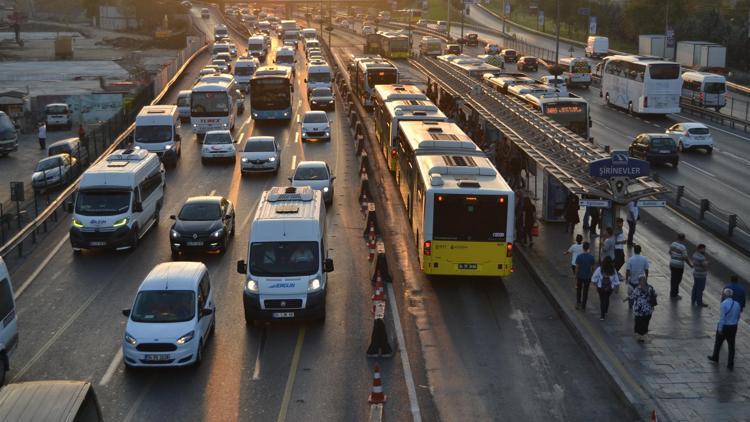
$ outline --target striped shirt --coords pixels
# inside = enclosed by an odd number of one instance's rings
[[[706,278],[708,273],[708,262],[704,254],[697,251],[692,255],[693,267],[693,271],[694,277],[699,278]]]
[[[670,266],[674,268],[684,268],[684,263],[688,256],[687,249],[685,245],[675,240],[670,246],[670,251],[669,249],[670,257]]]

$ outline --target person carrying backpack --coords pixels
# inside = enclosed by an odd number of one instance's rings
[[[596,269],[592,277],[592,281],[597,287],[600,300],[600,320],[604,321],[608,311],[610,298],[613,291],[619,286],[620,282],[619,278],[613,264],[613,260],[609,256],[605,256],[600,267]]]

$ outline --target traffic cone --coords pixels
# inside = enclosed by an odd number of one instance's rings
[[[376,242],[377,240],[376,232],[375,231],[374,222],[371,221],[369,227],[369,232],[368,234],[370,243],[371,242]]]
[[[383,391],[382,382],[379,365],[376,363],[374,366],[373,384],[371,393],[368,398],[368,404],[382,404],[386,402],[386,397]]]
[[[367,194],[363,192],[360,197],[360,201],[361,211],[364,219],[367,216],[368,200]]]
[[[651,415],[650,421],[653,422],[657,422],[657,415],[655,410],[652,410]]]
[[[368,241],[368,252],[369,256],[368,257],[368,261],[371,262],[374,260],[376,249],[376,245],[375,241],[371,240],[372,241]]]

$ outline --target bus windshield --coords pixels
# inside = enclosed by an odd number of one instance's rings
[[[291,93],[288,79],[284,78],[273,78],[265,77],[251,80],[251,105],[253,109],[262,110],[277,110],[289,108],[291,103]]]
[[[256,276],[298,276],[315,274],[318,270],[319,264],[319,250],[317,242],[310,241],[302,242],[252,242],[250,249],[250,266],[249,273]]]
[[[651,79],[658,80],[672,80],[680,78],[680,64],[663,63],[665,64],[649,64],[649,74]]]
[[[224,91],[218,91],[216,92],[193,92],[191,95],[191,117],[213,117],[228,116],[230,109],[229,105],[230,103],[228,94]]]
[[[434,203],[433,240],[449,240],[487,242],[505,242],[507,237],[507,196],[489,195],[434,194]]]
[[[95,216],[104,216],[121,214],[127,211],[130,207],[131,191],[119,190],[114,191],[106,190],[80,190],[76,198],[75,205],[75,213],[80,215]]]
[[[382,70],[373,70],[368,72],[368,85],[371,87],[382,84],[393,84],[397,83],[398,79],[398,74],[396,69],[384,69]]]

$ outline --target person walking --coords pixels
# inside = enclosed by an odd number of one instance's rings
[[[629,294],[629,300],[633,303],[634,315],[635,316],[634,331],[638,342],[643,343],[648,332],[650,320],[657,302],[657,295],[654,289],[647,282],[647,277],[642,273],[638,278],[638,284]]]
[[[614,263],[615,255],[615,239],[612,227],[607,227],[604,232],[605,238],[600,243],[600,251],[599,258],[601,263],[608,256]]]
[[[669,265],[670,271],[670,298],[678,300],[682,298],[679,294],[679,284],[681,283],[684,270],[685,263],[692,267],[693,265],[688,255],[686,246],[685,245],[685,236],[683,233],[679,233],[676,241],[671,244],[669,249],[670,259]]]
[[[634,200],[627,203],[627,221],[628,225],[627,246],[634,246],[634,236],[636,229],[636,225],[639,218],[639,208]]]
[[[566,223],[566,233],[568,232],[573,233],[575,230],[575,226],[580,222],[579,215],[579,201],[577,195],[570,193],[567,198],[564,210],[564,216]]]
[[[47,130],[46,124],[43,120],[39,125],[38,130],[38,137],[40,148],[40,149],[44,149],[46,148],[46,144]]]
[[[533,246],[532,228],[536,221],[536,209],[530,198],[527,195],[524,200],[521,212],[521,223],[522,231],[521,235],[522,242],[525,246],[527,239],[529,247]]]
[[[705,255],[706,247],[704,244],[699,244],[696,250],[692,256],[694,282],[691,294],[691,305],[707,308],[709,306],[703,302],[703,292],[706,285],[708,270],[708,261]]]
[[[740,305],[737,301],[733,299],[734,291],[727,287],[723,292],[720,308],[720,319],[718,323],[717,328],[713,354],[706,357],[711,361],[718,364],[720,350],[725,340],[728,345],[728,353],[727,368],[731,371],[734,365],[735,341],[740,314]]]
[[[575,242],[569,247],[565,253],[567,255],[571,255],[571,265],[572,271],[575,276],[576,273],[576,259],[579,254],[582,253],[583,249],[582,243],[583,241],[583,236],[579,234],[576,237]]]
[[[601,220],[601,210],[598,208],[590,208],[589,212],[591,217],[590,221],[589,232],[590,237],[592,238],[597,236],[596,232]]]
[[[740,285],[739,281],[739,277],[736,275],[732,275],[730,278],[730,282],[724,289],[730,288],[733,292],[733,299],[740,304],[740,311],[743,312],[746,302],[746,293],[744,288]]]
[[[614,264],[615,268],[618,274],[625,262],[625,255],[624,250],[626,242],[626,239],[623,228],[624,222],[622,218],[617,218],[616,221],[615,237],[614,256]]]
[[[626,268],[626,273],[625,277],[628,284],[628,297],[629,309],[633,309],[634,303],[632,296],[632,292],[639,284],[640,277],[643,276],[648,277],[649,273],[649,260],[641,254],[642,249],[640,245],[635,245],[633,249],[634,254],[627,260],[625,268]]]
[[[601,266],[597,268],[592,276],[592,282],[597,286],[600,302],[600,320],[605,320],[609,307],[610,297],[613,291],[619,286],[620,282],[619,278],[613,264],[612,259],[607,255],[602,262]]]
[[[588,297],[588,292],[596,261],[594,256],[589,252],[590,246],[589,242],[583,242],[582,247],[582,252],[576,257],[575,262],[576,288],[576,308],[585,311]]]

